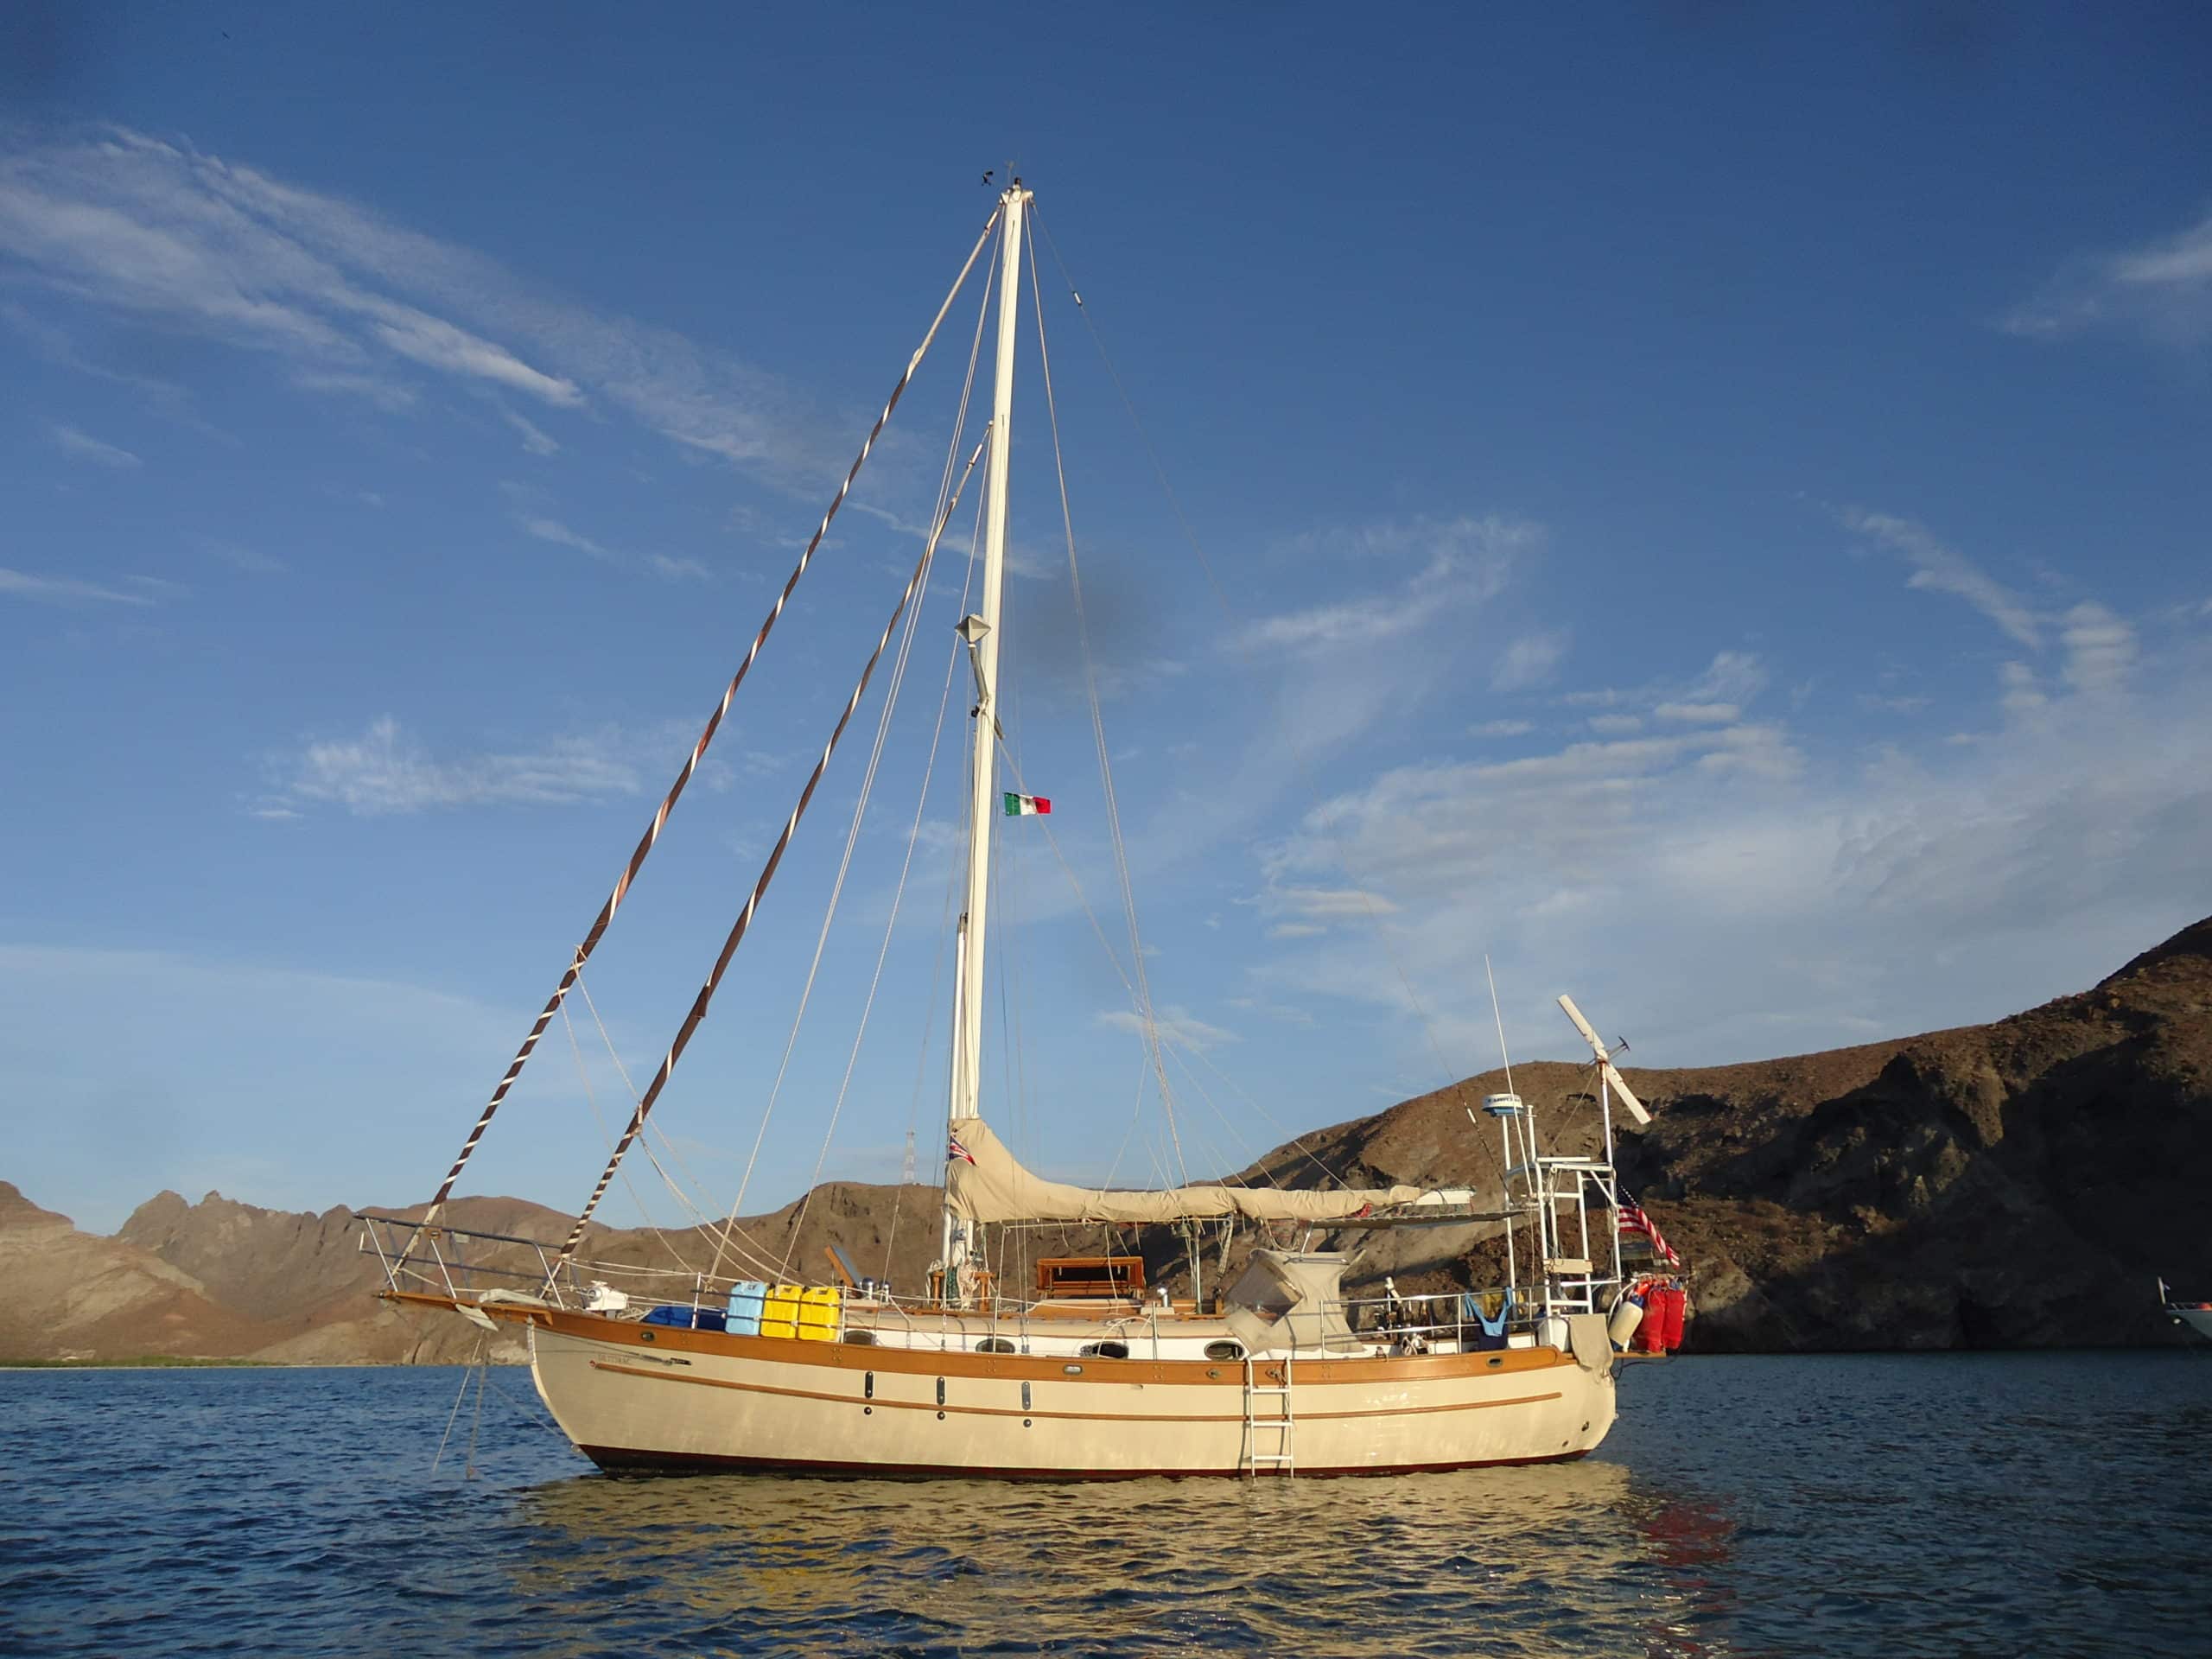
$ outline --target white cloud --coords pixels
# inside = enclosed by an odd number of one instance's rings
[[[798,397],[748,365],[666,331],[544,297],[482,255],[404,229],[355,204],[287,184],[249,167],[120,129],[95,142],[13,147],[0,161],[0,248],[22,279],[114,314],[210,336],[275,357],[296,385],[364,397],[396,413],[410,407],[416,394],[395,372],[418,368],[567,408],[600,398],[685,448],[808,480],[845,459]]]
[[[1630,715],[1604,715],[1591,717],[1587,722],[1590,728],[1601,735],[1616,736],[1632,734],[1642,730],[1644,722],[1640,717]]]
[[[636,558],[605,546],[557,520],[541,514],[518,514],[517,522],[525,533],[537,539],[577,550],[597,561],[620,568],[641,569],[668,580],[709,580],[712,573],[703,563],[695,559],[673,557],[656,553]]]
[[[1689,701],[1722,700],[1740,704],[1752,701],[1765,688],[1770,676],[1757,655],[1736,650],[1726,650],[1717,652],[1708,666],[1690,688]]]
[[[232,568],[248,575],[270,575],[286,574],[289,568],[283,561],[257,550],[215,537],[200,537],[194,538],[205,551]]]
[[[1245,648],[1266,651],[1325,651],[1378,645],[1414,632],[1438,620],[1478,606],[1503,588],[1516,556],[1541,542],[1541,528],[1523,521],[1465,517],[1449,521],[1416,519],[1309,535],[1294,543],[1293,550],[1318,563],[1318,555],[1355,561],[1349,585],[1370,589],[1377,586],[1375,572],[1359,565],[1417,566],[1410,574],[1397,578],[1388,592],[1372,592],[1263,618],[1241,629],[1237,639]]]
[[[524,448],[531,454],[546,456],[557,453],[561,447],[557,442],[533,423],[516,411],[502,405],[499,410],[503,419],[521,436]]]
[[[1506,692],[1541,685],[1552,678],[1567,647],[1567,636],[1563,631],[1526,635],[1513,641],[1501,654],[1491,672],[1492,689]]]
[[[149,584],[142,584],[139,591],[105,586],[73,578],[41,575],[0,567],[0,595],[9,595],[33,601],[55,604],[110,603],[146,607],[157,602],[156,591]]]
[[[2064,264],[2034,296],[2014,308],[2000,323],[2007,332],[2028,337],[2054,339],[2095,330],[2112,329],[2141,334],[2167,343],[2194,346],[2212,336],[2212,214],[2171,235],[2132,249],[2080,256]]]
[[[58,424],[51,428],[55,440],[64,453],[73,458],[120,470],[136,469],[142,464],[139,457],[130,451],[93,437],[72,426]]]
[[[1281,888],[1344,869],[1397,906],[1384,929],[1337,931],[1262,969],[1265,987],[1365,1004],[1404,1021],[1408,1054],[1428,1055],[1431,1035],[1467,1071],[1495,1053],[1481,992],[1483,952],[1496,955],[1509,1013],[1567,983],[1586,1007],[1628,1026],[1653,1064],[1714,1063],[1991,1017],[2082,985],[2207,908],[2201,855],[2212,828],[2212,652],[2192,638],[2152,664],[2133,631],[2101,607],[2082,606],[2066,618],[2067,671],[2044,679],[2027,663],[2008,664],[1997,688],[2005,717],[1952,745],[1931,733],[1924,756],[1891,744],[1869,757],[1842,743],[1816,757],[1780,721],[1684,728],[1504,760],[1422,763],[1383,770],[1307,814],[1294,835],[1260,854],[1262,876]],[[1566,1053],[1571,1035],[1545,1012],[1510,1037],[1516,1052]],[[1424,1004],[1430,1035],[1414,1027],[1402,972]]]
[[[1471,735],[1487,738],[1509,738],[1529,734],[1535,730],[1533,723],[1525,720],[1506,719],[1484,722],[1470,728]]]
[[[1697,724],[1732,724],[1740,720],[1743,712],[1739,704],[1729,702],[1664,702],[1653,709],[1654,717],[1662,721]]]
[[[1310,919],[1332,920],[1368,918],[1392,913],[1399,907],[1382,894],[1357,888],[1328,888],[1308,886],[1270,887],[1264,899],[1271,913],[1287,913]]]
[[[2004,689],[2000,702],[2005,712],[2015,715],[2029,714],[2047,705],[2048,699],[2038,687],[2035,672],[2030,665],[2018,661],[2007,661],[2000,666],[2000,682]]]
[[[2074,607],[2065,616],[2059,640],[2068,654],[2063,673],[2069,685],[2079,692],[2108,693],[2124,686],[2135,661],[2137,645],[2133,628],[2099,604],[2086,602]]]
[[[278,766],[278,798],[258,804],[263,810],[308,803],[338,805],[359,817],[400,815],[439,809],[492,804],[564,804],[637,793],[641,786],[632,744],[611,728],[556,739],[532,749],[439,760],[404,733],[394,718],[385,716],[373,721],[358,739],[309,742],[302,753]]]
[[[1923,524],[1900,517],[1849,509],[1840,515],[1845,524],[1904,554],[1915,568],[1907,585],[1914,588],[1948,593],[1965,600],[2018,643],[2039,650],[2044,639],[2038,621],[2023,601],[1965,556],[1936,539]]]
[[[1179,1005],[1156,1010],[1154,1024],[1162,1043],[1201,1052],[1241,1040],[1236,1033],[1198,1019]],[[1114,1028],[1141,1033],[1144,1023],[1136,1013],[1130,1010],[1109,1010],[1098,1014],[1099,1023]]]

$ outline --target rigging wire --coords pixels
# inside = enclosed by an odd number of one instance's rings
[[[760,875],[710,971],[647,1090],[640,1098],[632,1120],[552,1267],[556,1272],[567,1264],[625,1154],[634,1141],[697,1027],[705,1018],[715,991],[745,937],[803,817],[897,626],[923,581],[936,540],[943,527],[940,520],[884,628]]]
[[[938,932],[939,945],[933,960],[930,993],[923,1022],[923,1039],[918,1058],[906,1130],[910,1138],[916,1130],[931,1044],[930,1032],[934,1028],[957,891],[962,882],[958,863],[947,860],[946,890]],[[948,658],[946,680],[941,694],[918,815],[924,810],[940,745],[951,683],[965,654],[965,646],[957,642]],[[959,608],[964,616],[982,548],[983,502],[979,499]],[[893,1249],[905,1197],[902,1181],[899,1201],[894,1203],[886,1239],[880,1278],[890,1281]]]
[[[772,1118],[813,988],[890,728],[896,702],[904,680],[922,608],[918,602],[912,612],[898,653],[851,826],[798,1007],[729,1216],[728,1226],[734,1227]],[[974,388],[984,326],[995,279],[995,270],[987,273],[975,330],[924,556],[925,566],[932,564],[938,543],[980,454],[993,435],[988,423],[956,488],[953,476]],[[833,1112],[805,1198],[794,1220],[784,1263],[787,1268],[790,1250],[796,1249],[797,1233],[834,1135],[837,1114]],[[916,823],[910,836],[906,858],[910,866],[923,804],[918,802]],[[935,765],[937,741],[934,736],[921,799],[926,801],[929,775]],[[868,1014],[864,1009],[852,1057],[856,1061],[860,1038],[865,1032]],[[941,732],[950,669],[944,694],[941,694],[937,725]],[[903,897],[906,869],[902,867],[899,891]],[[872,982],[868,1007],[873,1007],[874,988]],[[845,1090],[841,1088],[837,1104],[841,1112]],[[923,575],[922,593],[925,595],[928,578]],[[890,935],[887,931],[883,947],[887,953]]]
[[[919,842],[922,817],[928,792],[929,773],[927,770],[907,837],[906,849],[868,992],[843,1073],[827,1124],[810,1183],[792,1224],[791,1240],[784,1260],[787,1272],[791,1252],[797,1249],[798,1235],[820,1179],[849,1090],[895,930],[916,849]],[[903,679],[906,656],[910,652],[921,612],[918,605],[910,614],[905,643],[897,668],[897,679]],[[889,725],[887,704],[885,722],[876,742],[879,755]],[[941,697],[938,717],[941,728],[945,704]],[[933,770],[937,744],[932,741],[930,767]],[[984,443],[991,442],[994,436],[987,427]],[[854,835],[857,836],[859,822],[856,815]],[[935,537],[929,553],[934,557]],[[971,471],[976,461],[972,455],[969,465]],[[849,842],[847,852],[849,859],[852,844]],[[839,880],[841,885],[844,875],[841,868]]]
[[[685,762],[555,989],[483,1109],[425,1213],[424,1226],[435,1221],[497,1111],[517,1081],[555,1013],[558,1011],[655,845],[672,810],[705,754],[741,685],[913,377],[997,222],[1000,210],[995,208],[848,472]]]
[[[1235,623],[1235,612],[1170,481],[1163,462],[1113,362],[1096,323],[1075,286],[1049,230],[1033,207],[1025,222],[1042,231],[1043,237],[1117,394],[1143,446],[1167,502],[1226,620]],[[1375,933],[1380,941],[1448,1085],[1470,1074],[1456,1071],[1444,1051],[1434,1024],[1416,990],[1373,897],[1362,887],[1346,845],[1332,828],[1326,830],[1341,865],[1354,879],[1354,887]],[[1281,723],[1308,798],[1319,798],[1320,792],[1304,747],[1298,742],[1294,724],[1285,718]],[[1276,687],[1279,709],[1282,688]]]
[[[561,1011],[561,1018],[590,1111],[604,1141],[611,1149],[614,1138],[597,1101],[588,1070],[565,1002]],[[622,1175],[626,1191],[652,1233],[683,1272],[696,1275],[696,1268],[653,1221],[626,1168]],[[649,1144],[645,1147],[648,1160],[681,1203],[687,1202],[660,1166]]]
[[[1084,601],[1046,339],[1040,284],[1032,237],[1028,260],[1039,341],[1039,365],[1046,401],[1075,612],[1090,717],[1100,768],[1105,815],[1129,934],[1139,1015],[1160,1090],[1164,1114],[1183,1180],[1189,1179],[1178,1128],[1144,963],[1133,886],[1117,806]]]

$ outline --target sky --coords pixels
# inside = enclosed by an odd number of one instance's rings
[[[1028,301],[1014,423],[1004,725],[1024,782],[1054,813],[999,825],[985,1109],[1022,1154],[1056,1175],[1133,1184],[1224,1173],[1281,1141],[1497,1064],[1486,958],[1513,1056],[1573,1058],[1561,989],[1649,1065],[1749,1060],[1987,1020],[2084,987],[2212,908],[2212,21],[2194,8],[1606,6],[1552,17],[1436,8],[753,9],[72,7],[34,3],[0,16],[0,1178],[102,1231],[161,1187],[296,1210],[418,1201],[430,1192],[613,885],[1014,170],[1036,192],[1041,302],[1082,599],[1077,605]],[[954,655],[979,491],[968,494],[903,645],[888,654],[607,1217],[772,1209],[820,1176],[894,1179],[911,1129],[925,1179],[938,1166],[966,705]],[[949,452],[983,296],[970,281],[619,916],[462,1184],[574,1210],[696,994],[916,560]],[[1171,1106],[1147,1075],[1133,963],[1161,1024]]]

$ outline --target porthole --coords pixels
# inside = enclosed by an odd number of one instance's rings
[[[1127,1344],[1118,1341],[1103,1341],[1083,1344],[1078,1350],[1079,1355],[1087,1357],[1098,1357],[1110,1359],[1127,1359],[1129,1352]]]
[[[1063,1366],[1064,1374],[1070,1376],[1077,1376],[1083,1373],[1084,1368],[1081,1364],[1069,1363]]]
[[[1244,1357],[1245,1351],[1240,1342],[1224,1339],[1208,1343],[1204,1350],[1206,1359],[1216,1361],[1239,1361]]]
[[[1501,1367],[1503,1361],[1502,1357],[1492,1357],[1487,1362],[1488,1366],[1494,1368]]]
[[[1015,1345],[1011,1340],[1003,1338],[993,1337],[985,1338],[976,1343],[976,1352],[993,1354],[1014,1354],[1017,1351]]]
[[[878,1337],[874,1332],[863,1330],[847,1332],[842,1338],[845,1343],[854,1345],[878,1345]]]

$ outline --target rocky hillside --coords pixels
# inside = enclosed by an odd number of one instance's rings
[[[2171,1341],[2151,1292],[2159,1274],[2195,1294],[2212,1294],[2212,1240],[2202,1191],[2212,1161],[2212,919],[2139,957],[2092,989],[1996,1022],[1791,1058],[1713,1068],[1628,1071],[1655,1122],[1619,1135],[1623,1178],[1696,1268],[1691,1348],[1710,1351],[2025,1346]],[[215,1354],[305,1361],[453,1362],[476,1352],[480,1332],[453,1317],[397,1313],[373,1299],[381,1275],[352,1210],[294,1215],[164,1192],[141,1207],[112,1239],[86,1235],[0,1182],[0,1267],[12,1294],[0,1309],[0,1358]],[[1505,1081],[1491,1072],[1312,1135],[1270,1153],[1243,1177],[1293,1185],[1494,1184],[1497,1143],[1465,1113]],[[806,1201],[738,1224],[735,1249],[747,1272],[821,1274],[825,1245],[842,1245],[859,1271],[918,1287],[935,1245],[937,1189],[831,1183]],[[1341,1236],[1331,1242],[1358,1249],[1357,1281],[1391,1274],[1408,1291],[1494,1282],[1495,1230],[1471,1225]],[[1554,1145],[1587,1149],[1598,1131],[1587,1070],[1565,1063],[1517,1065],[1512,1079]],[[595,1261],[664,1271],[671,1294],[714,1257],[717,1242],[699,1233],[593,1230],[584,1253]],[[523,1199],[461,1199],[446,1217],[456,1227],[549,1240],[566,1236],[567,1217]],[[1136,1239],[1156,1281],[1186,1287],[1185,1242],[1161,1228]],[[1077,1252],[1103,1247],[1103,1235],[1054,1229],[1041,1250]],[[1209,1287],[1250,1248],[1247,1237],[1205,1262]]]

